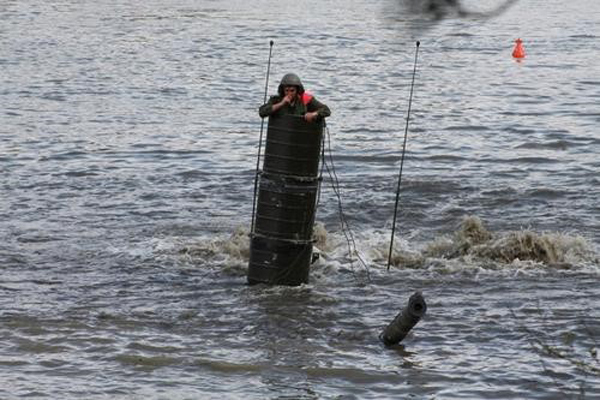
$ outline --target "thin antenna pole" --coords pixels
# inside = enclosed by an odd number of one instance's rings
[[[391,263],[395,233],[398,206],[401,186],[403,166],[405,156],[409,123],[414,87],[415,78],[417,66],[418,54],[420,43],[418,40],[416,44],[415,56],[409,100],[406,122],[404,136],[404,140],[399,173],[397,190],[396,194],[394,212],[392,230],[388,260],[387,269],[389,271]]]
[[[256,164],[254,183],[253,203],[252,212],[252,216],[250,234],[254,234],[255,213],[256,209],[257,187],[259,172],[261,152],[262,150],[262,143],[264,124],[264,118],[261,119],[261,124],[259,140],[258,152]],[[265,87],[263,104],[266,103],[270,70],[272,50],[274,43],[272,39],[269,44],[270,44],[268,62],[265,84]]]

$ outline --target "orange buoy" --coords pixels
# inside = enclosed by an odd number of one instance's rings
[[[522,40],[519,38],[514,42],[516,43],[512,54],[513,57],[516,58],[520,59],[525,57],[525,51],[522,44]]]

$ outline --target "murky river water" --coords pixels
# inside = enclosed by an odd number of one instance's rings
[[[426,398],[431,399],[532,399],[599,398],[600,284],[600,177],[600,52],[600,4],[596,1],[522,0],[500,16],[490,20],[447,19],[434,23],[409,14],[399,1],[183,1],[24,1],[0,2],[0,399],[209,399],[213,398],[328,399]],[[340,208],[329,176],[325,173],[315,232],[321,259],[312,266],[310,284],[295,288],[247,286],[248,238],[260,121],[256,112],[263,99],[270,40],[274,40],[268,93],[273,93],[283,73],[298,72],[308,90],[334,111],[328,122],[331,152],[341,192],[342,209],[352,229],[358,262],[339,223]],[[428,302],[428,314],[399,347],[384,348],[377,336],[418,289]],[[390,272],[386,265],[416,40],[421,40],[403,178],[396,241]],[[513,41],[521,36],[528,56],[519,63],[511,58]]]

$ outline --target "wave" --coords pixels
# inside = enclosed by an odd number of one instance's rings
[[[413,243],[414,239],[397,239],[390,265],[398,269],[435,271],[445,273],[472,271],[529,270],[553,271],[568,270],[600,272],[600,257],[591,244],[583,236],[556,232],[537,232],[525,229],[520,231],[490,232],[478,216],[466,216],[454,233],[441,235],[426,243]],[[389,254],[389,232],[369,231],[361,232],[352,244],[348,239],[348,233],[328,232],[323,223],[316,223],[313,232],[313,247],[320,257],[315,268],[321,276],[354,269],[355,261],[360,261],[367,269],[386,270]],[[174,248],[179,257],[184,257],[195,265],[205,265],[218,266],[222,272],[236,276],[245,276],[250,254],[249,230],[245,227],[239,227],[227,236],[194,239],[185,243],[178,243]]]
[[[581,264],[598,264],[600,260],[598,255],[586,239],[581,236],[552,232],[536,232],[529,230],[513,231],[494,233],[487,230],[481,220],[477,217],[472,216],[464,218],[458,230],[450,237],[442,237],[427,245],[423,255],[429,257],[448,259],[463,259],[485,265],[490,261],[502,264],[513,264],[526,261],[552,268],[569,269]]]

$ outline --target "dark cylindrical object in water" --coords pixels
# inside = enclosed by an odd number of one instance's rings
[[[316,208],[316,197],[319,183],[316,179],[300,180],[279,175],[273,175],[263,174],[260,178],[260,187],[258,197],[255,227],[255,233],[268,237],[292,240],[311,240]]]
[[[419,322],[421,318],[425,315],[427,308],[424,298],[420,292],[415,292],[410,298],[407,307],[401,311],[389,325],[385,329],[379,337],[386,346],[390,346],[398,343],[404,339],[412,328]]]
[[[263,283],[296,286],[304,283],[308,283],[309,271],[312,255],[312,242],[308,241],[300,241],[296,242],[281,240],[255,235],[251,240],[251,248],[249,268],[247,278],[249,284]]]
[[[308,123],[303,116],[289,115],[284,115],[269,119],[268,125],[263,169],[265,173],[305,177],[317,177],[321,147],[323,127],[322,122]]]
[[[308,282],[310,264],[312,259],[312,234],[316,208],[316,200],[320,182],[318,176],[323,128],[322,122],[308,123],[303,116],[284,115],[270,118],[267,133],[263,171],[260,177],[257,206],[250,247],[250,259],[247,278],[250,284],[263,283],[295,286]]]

